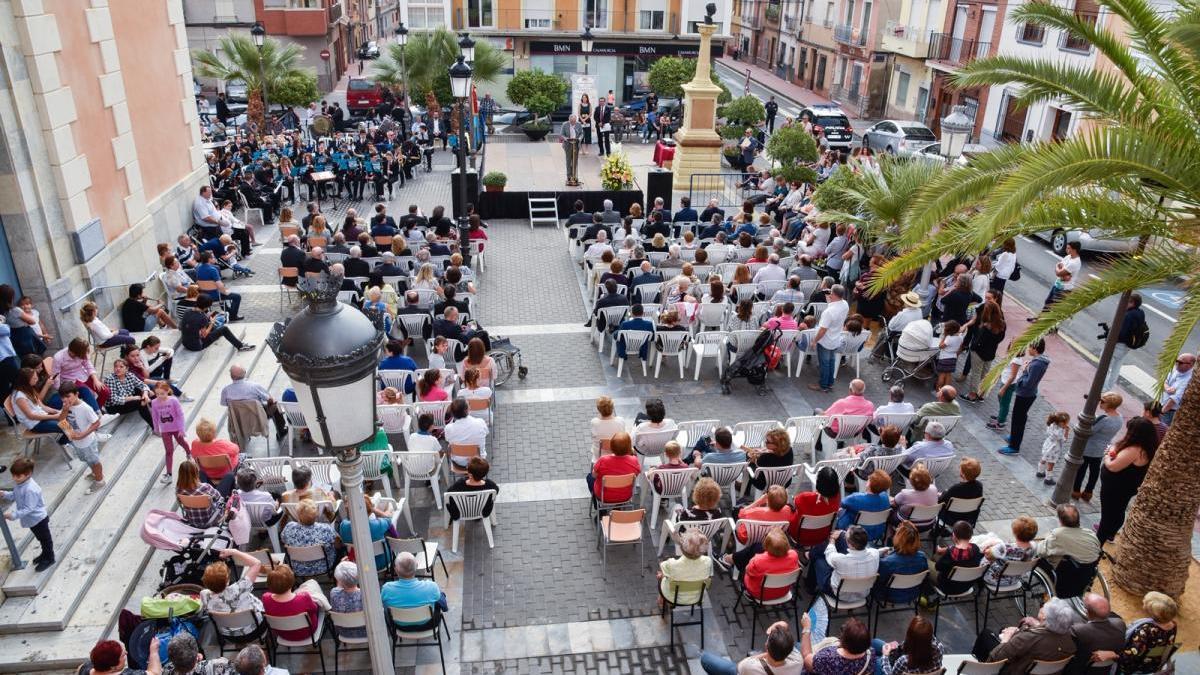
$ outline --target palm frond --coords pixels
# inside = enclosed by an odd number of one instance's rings
[[[1063,101],[1083,113],[1106,117],[1126,124],[1139,125],[1147,121],[1141,110],[1139,93],[1123,78],[1114,73],[1045,59],[1034,60],[1009,56],[997,56],[973,61],[953,78],[955,85],[962,88],[989,86],[1020,85],[1014,98],[1025,106],[1047,101]]]

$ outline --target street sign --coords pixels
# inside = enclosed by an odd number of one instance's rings
[[[331,58],[331,52],[327,49],[322,49],[319,55],[321,59],[327,61]]]

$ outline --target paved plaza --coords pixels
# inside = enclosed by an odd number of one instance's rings
[[[550,227],[531,229],[526,221],[492,221],[484,266],[478,277],[477,320],[493,334],[506,335],[521,349],[529,377],[500,387],[489,454],[493,479],[500,484],[494,549],[476,524],[466,524],[457,555],[450,552],[449,533],[427,487],[410,491],[417,532],[443,545],[451,580],[436,577],[449,594],[451,639],[445,647],[448,673],[698,673],[699,628],[679,628],[672,648],[670,634],[656,607],[657,531],[646,535],[640,557],[637,547],[613,548],[603,565],[584,481],[590,462],[588,426],[599,394],[613,397],[619,414],[630,423],[648,398],[661,398],[673,420],[719,419],[723,424],[809,415],[843,395],[854,368],[843,368],[832,395],[814,393],[805,386],[816,379],[815,363],[794,379],[772,371],[762,397],[742,379],[734,382],[731,395],[722,395],[711,361],[702,368],[699,381],[680,379],[675,363],[665,363],[660,378],[645,377],[633,361],[621,377],[589,341],[583,270],[570,256],[563,230]],[[92,640],[84,628],[111,627],[118,606],[136,608],[139,598],[154,591],[163,554],[146,555],[146,546],[136,539],[136,525],[147,506],[171,507],[171,489],[152,483],[156,466],[142,456],[162,462],[152,436],[101,503],[86,502],[90,519],[117,513],[135,527],[115,530],[107,559],[89,569],[85,550],[73,552],[59,574],[77,574],[82,582],[111,579],[121,591],[116,598],[71,588],[63,625]],[[950,437],[961,455],[980,459],[986,499],[980,527],[1006,537],[1012,517],[1031,514],[1047,529],[1054,513],[1044,504],[1050,490],[1034,477],[1045,413],[1079,395],[1087,363],[1067,350],[1051,370],[1062,373],[1053,395],[1035,405],[1021,457],[1002,457],[995,452],[1003,440],[983,425],[996,408],[995,397],[980,406],[963,405],[963,421]],[[256,275],[230,284],[243,295],[244,331],[260,350],[232,358],[249,365],[252,378],[269,385],[277,397],[288,384],[262,339],[271,324],[300,309],[282,297],[275,282],[279,245],[274,227],[258,233],[263,245],[248,262]],[[737,659],[762,645],[763,616],[756,636],[750,633],[751,614],[746,605],[735,611],[736,593],[728,575],[719,573],[706,602],[705,648]],[[437,153],[434,173],[423,173],[388,204],[395,214],[414,202],[426,210],[449,201],[449,154]],[[976,631],[967,605],[943,609],[938,633],[950,653],[968,652]],[[227,379],[225,360],[196,363],[188,380],[206,384],[189,416],[224,413],[212,400]],[[399,649],[397,673],[439,673],[437,648]],[[878,404],[887,399],[880,366],[862,361],[867,397]],[[0,636],[0,648],[48,650],[27,629]],[[1014,624],[1021,613],[1013,601],[995,604],[987,625],[996,628]],[[881,618],[879,637],[900,640],[908,618],[902,613]],[[70,592],[52,580],[23,611],[27,613]],[[72,504],[81,498],[65,472],[47,488],[63,492],[55,503]],[[320,668],[315,657],[282,657],[277,664],[296,673]],[[326,203],[329,222],[339,223],[350,205],[366,214],[371,204]],[[367,660],[362,654],[342,656],[341,672],[366,673]],[[917,406],[932,398],[927,383],[909,385],[907,398]],[[280,448],[257,439],[251,455],[276,454]],[[120,424],[135,449],[134,419]],[[121,565],[121,553],[128,552],[141,566]],[[1095,506],[1085,508],[1085,527],[1095,520]],[[943,489],[955,481],[951,470],[938,481]],[[2,462],[16,450],[6,437]],[[424,350],[417,346],[413,356],[424,366]],[[1010,326],[1024,315],[1014,306]],[[326,660],[331,669],[332,647],[326,642]]]

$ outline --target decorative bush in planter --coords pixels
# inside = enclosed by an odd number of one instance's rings
[[[482,182],[487,192],[503,192],[508,180],[506,174],[496,171],[490,171],[483,177]]]
[[[522,124],[520,128],[527,136],[532,141],[539,141],[545,138],[552,130],[552,125],[550,121],[546,120],[534,120]]]
[[[567,83],[559,76],[536,69],[518,72],[508,83],[506,90],[508,97],[513,103],[524,106],[535,118],[520,127],[532,141],[542,140],[553,128],[548,116],[567,100]]]

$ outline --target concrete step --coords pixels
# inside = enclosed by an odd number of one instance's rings
[[[104,492],[88,495],[84,494],[92,482],[82,477],[91,470],[79,460],[72,461],[72,468],[68,469],[56,445],[51,441],[46,441],[38,459],[37,479],[51,517],[53,538],[57,550],[67,550],[78,536],[80,528],[103,499]],[[149,428],[138,416],[130,415],[119,422],[104,429],[113,438],[100,446],[101,461],[105,469],[106,482],[115,483],[136,451],[150,434]],[[172,375],[178,381],[185,382],[201,359],[202,353],[177,350]],[[28,530],[17,530],[18,548],[26,562],[40,547],[28,548],[36,540]],[[6,579],[3,585],[5,595],[32,595],[38,592],[36,588],[16,582],[10,585]],[[162,338],[165,345],[174,348],[179,340],[179,331],[163,331]],[[70,514],[56,519],[55,513]]]
[[[173,486],[157,482],[164,462],[161,440],[150,435],[139,447],[123,473],[110,489],[108,495],[85,522],[80,536],[68,550],[60,551],[60,564],[41,574],[23,570],[14,582],[39,588],[37,596],[9,597],[0,608],[0,634],[63,630],[86,597],[95,599],[89,605],[97,614],[86,618],[80,625],[104,626],[113,613],[119,610],[124,597],[116,578],[137,573],[137,566],[144,558],[147,547],[139,538],[141,522],[149,508],[172,508],[175,504]],[[191,427],[202,416],[219,421],[224,410],[219,403],[220,389],[229,382],[227,365],[233,362],[251,369],[265,351],[240,353],[223,343],[206,349],[184,386],[198,400],[184,407]],[[245,339],[259,343],[270,328],[267,324],[245,326]],[[182,454],[178,454],[175,462],[182,461]],[[6,652],[0,647],[0,660]]]

